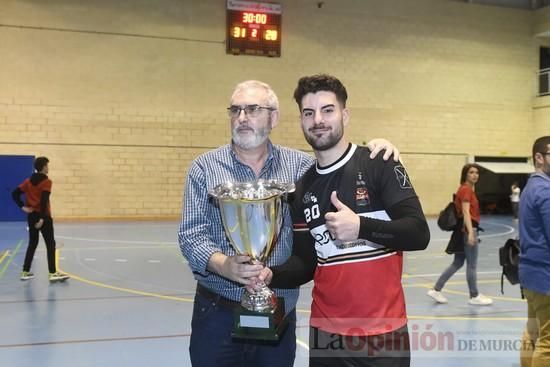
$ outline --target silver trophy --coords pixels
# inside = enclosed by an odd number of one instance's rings
[[[222,220],[227,237],[237,254],[250,256],[252,264],[264,264],[277,240],[282,225],[283,213],[282,201],[287,194],[294,191],[294,183],[282,183],[275,181],[259,180],[251,182],[237,183],[228,182],[217,186],[209,191],[209,195],[216,199],[221,212]],[[242,311],[236,314],[234,336],[239,337],[266,339],[277,339],[286,325],[284,321],[284,302],[278,300],[274,292],[264,284],[258,284],[253,294],[245,290],[241,299]]]

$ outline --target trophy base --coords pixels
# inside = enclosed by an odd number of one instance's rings
[[[240,309],[234,312],[234,327],[231,335],[233,338],[244,339],[250,339],[274,341],[278,341],[285,331],[288,325],[288,321],[285,317],[284,298],[278,297],[278,305],[273,312],[263,312],[251,311],[241,306]]]

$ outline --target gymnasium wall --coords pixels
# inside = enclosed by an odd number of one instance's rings
[[[225,0],[120,0],[0,0],[0,154],[22,154],[47,155],[50,159],[50,176],[54,182],[52,198],[54,216],[63,219],[179,217],[182,191],[189,162],[198,154],[230,141],[228,120],[225,109],[234,86],[244,79],[259,79],[271,84],[280,97],[282,122],[272,133],[273,142],[309,151],[299,128],[297,108],[291,97],[298,77],[323,71],[340,77],[348,89],[351,120],[347,133],[353,142],[362,143],[374,137],[388,137],[403,153],[403,159],[427,214],[438,213],[458,185],[460,169],[468,155],[528,156],[534,137],[550,133],[549,114],[543,107],[533,114],[538,63],[538,42],[532,35],[534,12],[480,5],[448,0],[325,0],[321,9],[314,0],[280,0],[283,7],[282,58],[225,55]]]

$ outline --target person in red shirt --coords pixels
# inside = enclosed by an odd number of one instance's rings
[[[469,304],[476,305],[489,305],[493,303],[492,299],[478,292],[477,285],[477,263],[479,243],[477,232],[480,221],[479,201],[475,193],[475,185],[479,178],[479,167],[474,164],[467,164],[463,166],[461,174],[461,184],[456,193],[454,202],[459,218],[463,219],[462,233],[464,246],[463,251],[455,252],[453,262],[441,275],[434,286],[427,294],[439,303],[447,303],[448,301],[441,291],[445,284],[463,265],[465,260],[467,264],[466,275],[470,295]]]
[[[39,240],[39,232],[41,232],[46,245],[50,281],[66,280],[70,276],[56,271],[55,254],[56,245],[54,237],[54,231],[49,199],[51,194],[52,182],[47,175],[49,171],[48,165],[49,161],[47,157],[39,157],[35,159],[34,166],[36,172],[26,179],[12,192],[12,196],[17,205],[27,214],[27,219],[29,235],[29,242],[20,279],[23,280],[34,278],[34,274],[30,271],[33,259]],[[21,199],[21,194],[25,194],[25,204]]]

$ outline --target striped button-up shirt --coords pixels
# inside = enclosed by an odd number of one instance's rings
[[[238,160],[231,143],[201,155],[193,161],[188,172],[184,196],[182,217],[178,235],[179,245],[182,253],[188,261],[195,277],[199,283],[221,296],[234,301],[240,301],[244,289],[242,285],[207,270],[208,261],[215,252],[220,252],[228,256],[236,254],[225,234],[219,209],[208,196],[208,191],[218,185],[227,182],[245,182],[260,179],[275,179],[281,182],[296,182],[314,162],[313,157],[303,152],[268,143],[268,156],[258,178],[252,168]],[[284,203],[283,221],[278,240],[266,262],[267,267],[284,263],[292,253],[292,224],[288,205]],[[285,298],[285,309],[287,313],[295,308],[298,297],[298,289],[274,289],[277,296]]]

